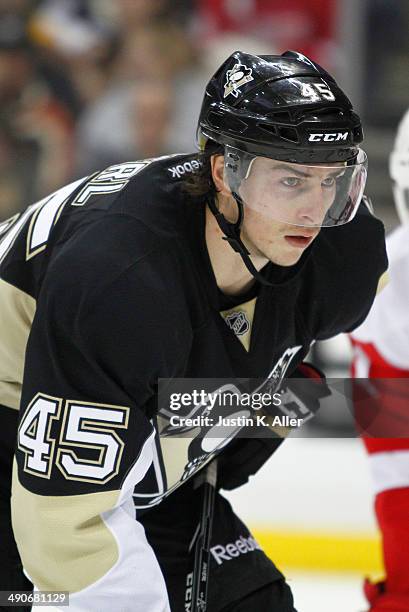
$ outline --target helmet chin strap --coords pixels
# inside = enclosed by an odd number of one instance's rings
[[[232,192],[232,194],[238,206],[238,218],[235,223],[229,222],[218,209],[213,198],[209,198],[207,203],[217,222],[224,235],[222,239],[228,242],[235,252],[239,253],[246,267],[253,277],[265,286],[273,286],[273,284],[264,277],[255,267],[250,258],[250,254],[241,239],[240,235],[240,231],[244,215],[243,204],[242,200],[236,193]]]

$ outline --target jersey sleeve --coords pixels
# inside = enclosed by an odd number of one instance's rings
[[[155,408],[152,402],[158,377],[170,377],[181,373],[190,334],[178,335],[175,330],[184,318],[183,302],[171,297],[179,292],[171,255],[160,248],[147,248],[143,256],[131,256],[136,233],[130,220],[121,219],[119,231],[113,231],[104,220],[92,234],[94,245],[83,252],[76,242],[50,266],[37,302],[37,307],[27,347],[12,495],[13,528],[25,570],[38,590],[70,591],[70,610],[96,612],[116,610],[139,612],[162,612],[170,610],[165,584],[156,558],[135,515],[132,496],[135,485],[142,480],[152,461],[155,432],[150,420]],[[80,244],[87,244],[86,234]]]

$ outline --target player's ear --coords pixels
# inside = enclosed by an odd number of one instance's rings
[[[227,196],[232,194],[224,181],[224,156],[219,154],[211,155],[210,161],[212,177],[214,183],[217,191],[219,193]]]

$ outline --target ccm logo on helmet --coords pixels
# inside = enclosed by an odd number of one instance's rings
[[[311,142],[333,142],[343,140],[341,141],[346,141],[348,138],[349,132],[327,133],[326,134],[320,133],[310,133],[308,140]]]

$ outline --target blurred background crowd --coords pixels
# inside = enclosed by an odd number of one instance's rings
[[[66,183],[112,163],[195,149],[195,127],[204,86],[212,72],[229,53],[237,49],[258,53],[280,53],[289,48],[302,51],[334,73],[363,115],[367,139],[365,147],[370,159],[369,192],[390,228],[395,222],[387,166],[387,159],[398,120],[409,103],[409,1],[402,0],[0,0],[0,221]]]

